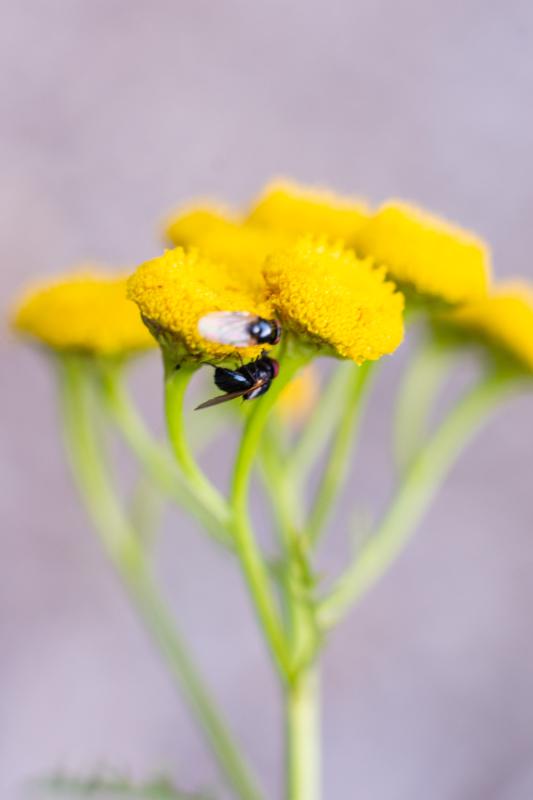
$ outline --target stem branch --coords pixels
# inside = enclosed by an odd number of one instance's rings
[[[366,362],[363,366],[353,367],[343,399],[344,409],[338,422],[329,456],[315,499],[309,518],[307,529],[307,535],[312,544],[316,544],[323,530],[335,499],[340,492],[346,479],[349,463],[349,458],[353,451],[353,442],[358,429],[364,405],[365,390],[369,387],[369,379],[372,373],[372,362]]]
[[[198,465],[189,447],[185,430],[184,411],[184,398],[189,382],[197,367],[184,364],[177,368],[173,365],[165,364],[165,411],[169,438],[175,458],[188,482],[189,486],[200,502],[215,518],[223,520],[225,525],[229,523],[229,510],[225,499],[211,483]]]
[[[196,484],[191,487],[188,477],[178,470],[170,452],[155,440],[146,427],[125,389],[120,369],[114,365],[101,370],[101,387],[104,403],[110,415],[120,431],[124,439],[155,484],[159,487],[166,496],[195,516],[214,539],[231,548],[231,538],[228,531],[228,513],[221,516],[214,514],[214,508],[207,509],[201,501]]]
[[[291,674],[290,656],[284,631],[262,556],[257,545],[249,516],[248,505],[248,492],[251,474],[262,436],[270,411],[283,388],[291,379],[305,359],[294,356],[283,360],[279,374],[267,393],[256,402],[247,419],[234,466],[231,494],[231,506],[233,514],[233,525],[235,545],[254,606],[279,671],[284,680],[290,680]]]
[[[135,533],[130,527],[115,496],[106,467],[105,456],[95,439],[94,428],[91,423],[91,406],[86,365],[79,359],[64,358],[61,365],[61,383],[66,439],[74,475],[103,545],[141,615],[145,624],[164,656],[172,674],[183,690],[190,706],[196,715],[226,777],[238,796],[244,800],[260,800],[261,794],[217,708],[214,700],[201,679],[197,667],[192,661],[160,594]]]
[[[329,627],[337,621],[385,571],[407,542],[425,512],[438,488],[452,464],[466,444],[514,385],[496,373],[484,379],[463,397],[420,452],[406,473],[398,491],[378,530],[363,548],[355,562],[340,578],[330,595],[322,601],[320,609],[320,620],[323,625]]]

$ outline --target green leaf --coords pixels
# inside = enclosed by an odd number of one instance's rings
[[[73,800],[80,798],[91,798],[91,800],[114,800],[119,798],[123,800],[213,800],[209,795],[183,792],[177,789],[171,781],[164,777],[158,777],[142,783],[136,783],[131,781],[125,776],[109,773],[81,776],[59,773],[37,781],[34,787],[46,796],[53,796],[63,797]]]

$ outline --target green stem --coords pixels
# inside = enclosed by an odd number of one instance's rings
[[[283,679],[290,680],[291,672],[290,656],[283,627],[262,556],[256,542],[248,511],[248,492],[252,469],[258,452],[264,428],[271,410],[281,391],[304,362],[305,358],[293,356],[282,361],[279,376],[273,382],[269,392],[254,402],[254,406],[247,418],[234,466],[231,494],[231,506],[233,513],[233,525],[235,546],[255,609],[276,664]]]
[[[191,659],[161,596],[134,532],[130,527],[115,496],[106,467],[105,456],[95,439],[91,418],[86,366],[78,359],[63,359],[61,366],[61,382],[66,440],[75,477],[103,545],[141,614],[144,622],[166,660],[171,672],[182,688],[191,708],[196,715],[227,779],[239,797],[245,800],[260,800],[261,794],[239,751],[195,665]]]
[[[101,386],[103,399],[107,409],[125,440],[147,473],[164,494],[195,516],[215,540],[231,548],[231,538],[228,531],[229,517],[227,511],[221,516],[214,516],[215,507],[207,509],[201,500],[197,484],[189,485],[188,478],[177,469],[170,453],[152,437],[133,404],[125,388],[120,368],[113,364],[101,369]]]
[[[295,487],[283,468],[286,455],[281,445],[281,431],[279,426],[272,418],[269,425],[265,429],[260,448],[261,464],[265,487],[271,501],[281,546],[286,554],[290,552],[291,544],[297,534],[297,530],[302,521],[297,519],[299,510],[295,501]]]
[[[203,505],[215,518],[229,521],[229,510],[226,501],[217,489],[213,486],[198,465],[189,447],[185,430],[184,405],[184,400],[188,385],[197,367],[184,364],[177,368],[173,365],[165,364],[165,411],[169,438],[174,455],[189,485]]]
[[[423,332],[423,338],[407,369],[399,390],[396,406],[394,433],[394,448],[396,464],[400,472],[405,471],[413,461],[426,436],[430,413],[440,389],[456,359],[454,351],[439,340],[430,332]]]
[[[469,440],[515,385],[499,375],[494,374],[485,378],[462,398],[418,455],[407,472],[395,497],[378,530],[363,548],[354,564],[341,577],[330,595],[321,603],[319,619],[324,626],[330,627],[343,615],[386,570],[408,541],[454,461]]]
[[[353,442],[358,429],[364,405],[364,400],[372,372],[373,362],[367,362],[361,366],[352,368],[352,373],[349,378],[349,382],[342,400],[344,409],[339,418],[328,460],[309,517],[307,528],[307,535],[311,543],[315,546],[323,531],[335,499],[341,491],[347,476],[349,464],[349,459],[353,451]]]
[[[296,670],[302,664],[307,664],[313,659],[319,643],[320,635],[315,617],[314,602],[311,596],[311,590],[313,586],[305,539],[297,528],[301,522],[297,499],[294,495],[294,487],[283,469],[285,454],[280,445],[278,428],[272,421],[263,434],[261,446],[262,464],[265,485],[271,501],[276,521],[276,528],[283,556],[280,563],[282,573],[280,582],[286,631],[290,642],[292,662]]]
[[[287,472],[301,494],[302,487],[306,484],[308,476],[319,457],[325,449],[337,421],[339,408],[342,404],[348,381],[352,373],[353,364],[342,360],[337,366],[334,373],[321,395],[320,400],[306,424],[289,457],[287,468]]]
[[[286,688],[286,800],[319,800],[321,793],[320,734],[319,681],[318,666],[314,666],[300,673],[292,685]]]

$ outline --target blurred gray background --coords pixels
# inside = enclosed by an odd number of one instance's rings
[[[132,266],[160,250],[156,224],[167,210],[190,196],[219,195],[235,203],[246,202],[273,173],[365,195],[374,203],[392,194],[416,200],[482,233],[493,244],[497,274],[533,276],[533,184],[531,166],[533,123],[533,5],[527,0],[450,0],[446,2],[375,0],[268,0],[152,0],[3,0],[0,37],[2,310],[27,279],[54,274],[86,258]],[[533,797],[533,408],[530,396],[510,403],[462,458],[414,542],[395,567],[332,638],[325,659],[325,797],[376,800],[525,800]],[[22,797],[23,781],[57,767],[78,771],[110,765],[139,779],[164,770],[189,789],[214,785],[217,777],[201,739],[102,556],[71,485],[59,443],[53,378],[43,357],[2,336],[2,532],[0,578],[0,797]],[[184,519],[169,513],[161,546],[162,573],[170,600],[221,701],[274,798],[280,797],[280,713],[276,688],[236,570]],[[382,378],[351,484],[361,495],[384,499],[390,487],[386,397],[402,363],[399,355]],[[161,429],[159,366],[155,358],[136,368],[136,388],[155,429]],[[217,480],[225,481],[225,443],[211,452]],[[326,569],[343,555],[341,530],[325,554]]]

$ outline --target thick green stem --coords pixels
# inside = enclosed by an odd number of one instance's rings
[[[126,391],[121,370],[115,365],[106,365],[101,369],[102,393],[106,407],[125,440],[147,473],[166,496],[195,516],[212,537],[227,547],[231,547],[231,538],[228,531],[229,517],[227,512],[222,516],[214,516],[214,507],[207,509],[201,501],[197,484],[189,485],[188,478],[179,471],[170,453],[152,437]]]
[[[369,379],[372,373],[372,362],[367,362],[362,366],[354,367],[344,394],[342,398],[343,410],[339,418],[331,449],[321,481],[311,511],[307,528],[307,535],[311,544],[316,544],[323,531],[334,502],[345,482],[349,466],[349,459],[353,451],[354,439],[358,429],[364,405],[365,391],[369,385]]]
[[[304,361],[302,357],[293,356],[282,361],[280,373],[267,393],[257,400],[247,419],[234,466],[231,494],[231,506],[233,513],[233,525],[235,546],[255,609],[279,671],[284,680],[290,680],[291,672],[290,654],[282,623],[263,558],[257,545],[249,516],[248,505],[248,492],[252,469],[257,455],[264,429],[271,409],[285,385],[289,382]]]
[[[112,487],[106,467],[105,455],[98,446],[91,421],[91,409],[85,365],[79,359],[64,359],[61,365],[62,388],[66,441],[75,477],[102,543],[140,613],[147,628],[158,645],[173,675],[184,692],[192,710],[196,715],[226,777],[238,797],[247,800],[260,800],[261,794],[217,708],[182,640],[160,594],[139,542],[122,511]]]
[[[215,518],[229,521],[229,510],[225,499],[211,483],[198,465],[189,447],[185,430],[184,403],[185,394],[190,380],[197,368],[186,364],[177,368],[173,365],[165,364],[165,411],[169,438],[174,455],[187,480],[189,485],[203,505]]]
[[[321,790],[320,697],[318,664],[300,673],[293,683],[286,689],[286,800],[320,800]]]
[[[395,497],[378,530],[363,548],[353,565],[344,573],[331,593],[322,603],[320,609],[320,621],[325,626],[332,626],[385,571],[408,541],[452,464],[468,441],[488,418],[490,414],[501,402],[503,397],[514,389],[514,384],[499,375],[493,375],[484,379],[459,402],[416,458],[407,472]]]

